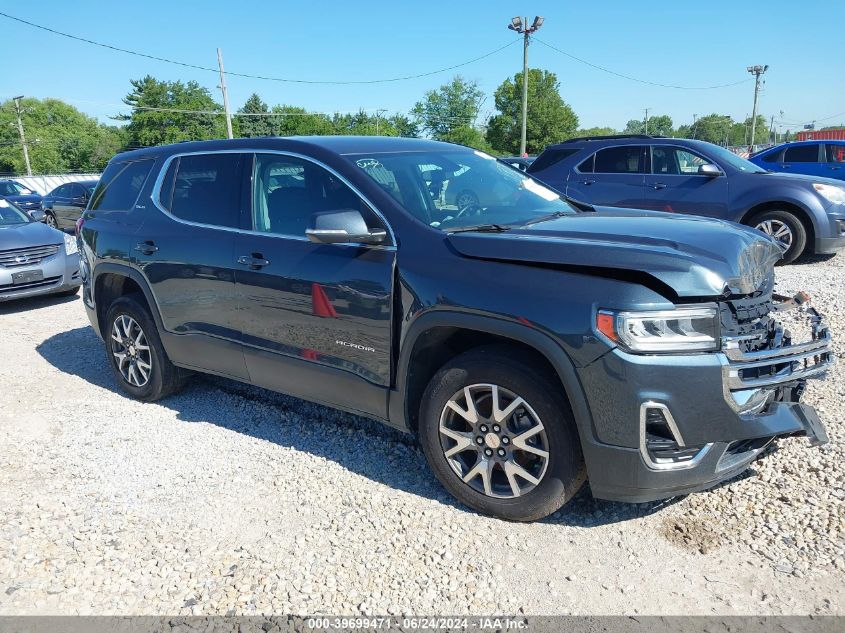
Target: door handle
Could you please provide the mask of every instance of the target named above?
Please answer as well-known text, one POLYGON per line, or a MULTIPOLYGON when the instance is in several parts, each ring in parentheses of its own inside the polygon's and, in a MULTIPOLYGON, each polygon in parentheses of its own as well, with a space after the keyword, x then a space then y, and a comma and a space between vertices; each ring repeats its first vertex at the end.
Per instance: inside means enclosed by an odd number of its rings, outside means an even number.
POLYGON ((257 270, 270 264, 269 260, 265 259, 259 253, 255 253, 251 256, 243 255, 238 258, 237 262, 242 265, 247 266, 252 269, 257 270))
POLYGON ((148 240, 144 242, 138 243, 133 249, 146 255, 150 255, 159 250, 159 248, 153 242, 148 240))
POLYGON ((585 180, 581 183, 584 185, 588 185, 588 186, 593 184, 596 182, 593 180, 585 180))
POLYGON ((664 183, 653 183, 652 186, 655 190, 663 189, 667 187, 668 186, 664 183))
POLYGON ((829 168, 832 170, 839 170, 842 168, 838 166, 833 166, 829 168))

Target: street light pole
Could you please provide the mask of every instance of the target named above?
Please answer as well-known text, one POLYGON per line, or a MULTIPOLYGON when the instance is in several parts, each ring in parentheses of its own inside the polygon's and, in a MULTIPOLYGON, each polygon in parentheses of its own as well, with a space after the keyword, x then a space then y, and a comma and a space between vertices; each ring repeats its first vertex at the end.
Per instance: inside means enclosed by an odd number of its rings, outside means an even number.
POLYGON ((20 100, 23 99, 23 95, 13 98, 17 117, 17 123, 21 145, 22 147, 26 170, 28 176, 32 176, 32 172, 28 150, 21 116, 22 112, 20 104, 20 100))
POLYGON ((535 32, 542 26, 544 19, 542 16, 535 16, 532 25, 528 26, 528 16, 524 18, 516 17, 512 18, 511 22, 508 26, 509 29, 523 35, 523 67, 522 90, 521 130, 520 143, 520 156, 527 156, 527 115, 528 93, 528 48, 531 34, 535 32))
POLYGON ((761 82, 761 76, 768 69, 768 65, 756 65, 747 67, 747 71, 755 76, 755 84, 753 108, 749 149, 749 153, 753 152, 753 147, 755 138, 756 118, 757 114, 758 98, 761 82))

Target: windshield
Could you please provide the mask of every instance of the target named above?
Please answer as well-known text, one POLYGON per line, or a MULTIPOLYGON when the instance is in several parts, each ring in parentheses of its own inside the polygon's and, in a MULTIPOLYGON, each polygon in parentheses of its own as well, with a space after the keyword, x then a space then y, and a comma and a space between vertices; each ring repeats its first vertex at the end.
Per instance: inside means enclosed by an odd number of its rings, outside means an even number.
POLYGON ((406 152, 383 154, 365 154, 350 156, 352 161, 417 219, 433 227, 446 231, 483 225, 517 226, 548 215, 572 215, 577 212, 555 192, 483 152, 482 151, 406 152))
POLYGON ((28 223, 32 221, 24 212, 18 209, 15 205, 4 199, 0 199, 0 226, 5 226, 28 223))
POLYGON ((30 195, 34 193, 33 191, 13 181, 9 181, 0 183, 0 195, 8 196, 13 195, 30 195))
POLYGON ((766 173, 766 171, 760 167, 726 149, 719 146, 708 146, 708 150, 713 154, 715 158, 722 162, 727 163, 738 170, 749 173, 766 173))

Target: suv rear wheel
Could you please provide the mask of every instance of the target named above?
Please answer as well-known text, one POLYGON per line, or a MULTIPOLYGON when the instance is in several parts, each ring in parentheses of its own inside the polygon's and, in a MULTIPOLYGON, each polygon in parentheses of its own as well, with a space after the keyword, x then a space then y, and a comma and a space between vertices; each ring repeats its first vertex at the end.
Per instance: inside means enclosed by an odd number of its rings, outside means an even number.
POLYGON ((427 461, 439 480, 459 501, 480 512, 509 520, 530 521, 545 517, 560 508, 579 490, 584 481, 584 465, 576 428, 567 403, 560 394, 562 388, 528 361, 516 358, 501 347, 488 347, 464 353, 451 361, 433 377, 424 394, 420 420, 420 439, 427 461))
POLYGON ((786 250, 780 263, 785 264, 790 263, 799 257, 806 247, 807 237, 806 229, 800 219, 789 211, 775 209, 757 214, 750 220, 749 224, 777 240, 786 250))
POLYGON ((105 342, 110 364, 116 379, 123 390, 134 398, 144 401, 156 401, 179 390, 183 384, 179 369, 171 363, 162 345, 154 322, 148 310, 136 295, 125 295, 115 300, 108 309, 106 320, 108 328, 105 338, 105 342))

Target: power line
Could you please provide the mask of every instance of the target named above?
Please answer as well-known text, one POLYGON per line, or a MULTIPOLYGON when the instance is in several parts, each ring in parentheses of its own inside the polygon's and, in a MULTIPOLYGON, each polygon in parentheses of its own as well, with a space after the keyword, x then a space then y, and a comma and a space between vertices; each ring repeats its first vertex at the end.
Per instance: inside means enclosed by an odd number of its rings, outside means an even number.
POLYGON ((534 39, 545 46, 563 55, 593 68, 618 77, 643 84, 666 88, 688 90, 706 90, 724 88, 739 85, 752 80, 750 79, 744 79, 736 82, 707 86, 686 86, 660 83, 629 76, 595 64, 554 46, 536 37, 534 39))
MULTIPOLYGON (((276 77, 226 71, 226 75, 261 80, 289 83, 327 85, 347 85, 387 83, 422 78, 459 68, 476 62, 491 56, 515 44, 518 40, 513 40, 507 44, 470 60, 432 71, 411 75, 389 78, 366 80, 312 80, 276 77)), ((0 11, 0 16, 52 34, 114 51, 193 69, 218 73, 219 69, 189 63, 153 55, 119 47, 63 32, 16 17, 0 11)))

